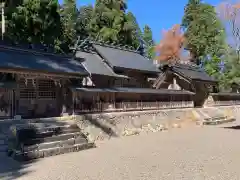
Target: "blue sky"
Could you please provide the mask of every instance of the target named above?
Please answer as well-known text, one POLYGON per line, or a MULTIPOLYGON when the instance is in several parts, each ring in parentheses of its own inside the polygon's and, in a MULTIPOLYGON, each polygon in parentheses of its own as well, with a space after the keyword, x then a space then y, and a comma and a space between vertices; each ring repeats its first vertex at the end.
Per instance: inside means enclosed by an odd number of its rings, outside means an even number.
MULTIPOLYGON (((128 8, 131 12, 133 12, 137 19, 140 26, 140 27, 144 27, 145 24, 147 24, 151 27, 153 32, 153 36, 156 41, 160 41, 161 33, 163 29, 168 29, 172 27, 172 25, 180 23, 183 15, 184 9, 185 4, 189 1, 187 0, 127 0, 128 8)), ((89 4, 94 4, 95 0, 77 0, 78 4, 78 6, 89 4)), ((219 0, 206 0, 203 2, 211 3, 209 4, 215 5, 222 1, 219 0)), ((60 4, 62 1, 64 0, 60 0, 60 4)))

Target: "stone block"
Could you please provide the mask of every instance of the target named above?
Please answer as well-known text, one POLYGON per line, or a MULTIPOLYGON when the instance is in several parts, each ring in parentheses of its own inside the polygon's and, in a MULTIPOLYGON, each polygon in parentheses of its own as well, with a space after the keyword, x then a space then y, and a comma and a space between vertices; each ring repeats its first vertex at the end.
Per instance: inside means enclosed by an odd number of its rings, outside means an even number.
POLYGON ((44 157, 47 157, 56 155, 61 154, 60 151, 61 153, 60 149, 62 148, 58 147, 54 147, 56 148, 46 149, 42 150, 43 154, 44 152, 44 157))
POLYGON ((73 138, 71 139, 70 139, 60 142, 59 145, 61 147, 66 147, 73 146, 75 143, 75 139, 73 138))
POLYGON ((38 150, 49 149, 53 148, 60 147, 60 146, 62 142, 60 141, 56 141, 54 142, 43 143, 36 145, 38 146, 38 150))
POLYGON ((77 144, 82 144, 87 143, 87 139, 83 137, 79 137, 75 138, 75 139, 74 143, 77 144))

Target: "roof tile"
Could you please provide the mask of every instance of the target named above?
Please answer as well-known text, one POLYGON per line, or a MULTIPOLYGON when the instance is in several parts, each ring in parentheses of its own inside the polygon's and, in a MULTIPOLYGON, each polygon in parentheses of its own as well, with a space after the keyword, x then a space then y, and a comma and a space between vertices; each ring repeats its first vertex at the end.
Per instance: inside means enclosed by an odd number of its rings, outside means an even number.
POLYGON ((136 52, 125 50, 109 47, 102 46, 94 44, 93 45, 94 47, 101 56, 114 68, 124 68, 129 69, 138 70, 150 73, 159 73, 160 71, 153 63, 147 59, 136 52))
POLYGON ((19 49, 10 48, 4 47, 0 47, 0 55, 1 59, 0 68, 22 69, 26 70, 30 70, 45 71, 53 73, 72 73, 81 75, 85 75, 88 73, 87 72, 84 68, 81 63, 69 57, 59 56, 32 52, 19 49))

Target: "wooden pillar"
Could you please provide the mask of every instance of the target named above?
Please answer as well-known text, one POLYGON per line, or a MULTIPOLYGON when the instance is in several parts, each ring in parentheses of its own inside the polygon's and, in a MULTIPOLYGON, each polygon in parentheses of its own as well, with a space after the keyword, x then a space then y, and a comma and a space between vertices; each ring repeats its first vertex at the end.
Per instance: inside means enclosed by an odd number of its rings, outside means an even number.
POLYGON ((73 110, 73 98, 72 91, 65 86, 65 83, 62 89, 63 100, 62 103, 62 114, 63 116, 66 115, 72 114, 73 110))
POLYGON ((66 107, 65 100, 66 102, 66 93, 65 86, 60 86, 58 91, 59 103, 59 111, 62 116, 65 115, 67 111, 65 110, 67 110, 66 107))

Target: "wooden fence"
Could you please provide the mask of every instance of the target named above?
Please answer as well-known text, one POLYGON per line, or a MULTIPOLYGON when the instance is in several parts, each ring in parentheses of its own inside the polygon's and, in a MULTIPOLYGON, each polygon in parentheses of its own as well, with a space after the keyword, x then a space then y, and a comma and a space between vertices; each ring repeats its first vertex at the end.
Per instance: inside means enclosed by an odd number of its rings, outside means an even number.
POLYGON ((161 102, 157 101, 155 102, 125 102, 115 103, 117 102, 110 103, 100 102, 92 103, 94 102, 84 103, 81 102, 77 103, 75 101, 74 106, 74 111, 77 112, 81 113, 82 112, 97 112, 126 111, 132 111, 151 110, 165 109, 176 108, 189 108, 194 106, 193 101, 189 101, 169 102, 161 102))

